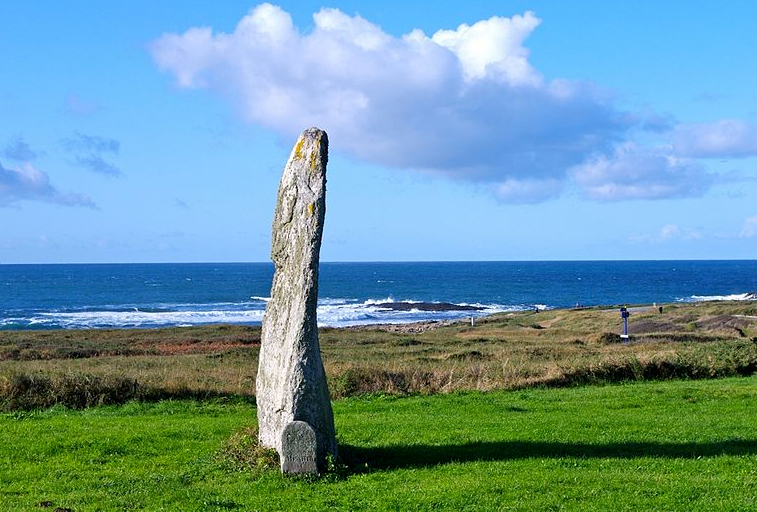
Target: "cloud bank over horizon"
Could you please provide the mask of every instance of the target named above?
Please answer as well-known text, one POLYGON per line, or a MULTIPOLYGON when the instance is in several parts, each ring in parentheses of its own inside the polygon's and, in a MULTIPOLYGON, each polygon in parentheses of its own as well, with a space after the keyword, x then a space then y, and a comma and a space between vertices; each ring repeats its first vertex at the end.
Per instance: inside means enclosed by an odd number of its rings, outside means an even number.
POLYGON ((209 27, 193 27, 181 34, 165 34, 151 43, 150 50, 159 68, 172 74, 180 88, 204 88, 227 97, 244 119, 272 130, 285 140, 294 139, 302 129, 315 124, 328 132, 336 150, 355 158, 389 167, 418 171, 485 186, 503 202, 532 203, 548 200, 572 190, 589 200, 606 201, 699 197, 720 180, 697 159, 757 156, 757 126, 738 120, 721 120, 711 124, 683 125, 660 121, 663 117, 626 112, 615 105, 613 95, 595 84, 574 80, 545 78, 529 61, 529 49, 523 44, 542 21, 531 11, 508 18, 497 16, 451 30, 439 30, 429 37, 418 29, 397 38, 359 15, 350 16, 337 9, 324 8, 313 15, 313 29, 300 31, 288 13, 267 2, 254 8, 240 20, 232 33, 216 33, 209 27), (643 146, 632 140, 639 132, 659 138, 654 147, 643 146))

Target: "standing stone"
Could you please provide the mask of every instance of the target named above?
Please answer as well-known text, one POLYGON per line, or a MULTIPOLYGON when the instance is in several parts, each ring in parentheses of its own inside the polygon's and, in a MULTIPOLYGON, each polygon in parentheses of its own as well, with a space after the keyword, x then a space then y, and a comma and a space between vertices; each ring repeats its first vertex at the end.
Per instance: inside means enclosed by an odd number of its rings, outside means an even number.
POLYGON ((276 449, 281 457, 283 431, 292 421, 305 421, 315 432, 317 467, 325 470, 327 455, 338 455, 331 404, 319 346, 316 313, 318 285, 319 256, 325 212, 325 193, 328 141, 326 133, 316 128, 310 128, 302 133, 295 144, 281 178, 273 224, 271 256, 275 266, 271 296, 263 320, 259 365, 256 383, 257 412, 260 445, 276 449))

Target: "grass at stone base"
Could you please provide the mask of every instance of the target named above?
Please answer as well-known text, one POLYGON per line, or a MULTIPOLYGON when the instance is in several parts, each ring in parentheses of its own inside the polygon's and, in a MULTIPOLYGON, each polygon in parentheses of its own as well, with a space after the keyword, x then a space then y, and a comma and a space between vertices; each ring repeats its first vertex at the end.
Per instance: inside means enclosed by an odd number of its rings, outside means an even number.
POLYGON ((133 403, 75 411, 58 407, 45 411, 0 414, 0 501, 4 510, 32 510, 40 504, 77 510, 111 509, 184 510, 322 510, 326 509, 449 510, 562 510, 755 510, 757 500, 757 376, 714 380, 665 382, 406 397, 382 396, 341 399, 333 404, 343 460, 336 472, 314 479, 283 478, 276 469, 234 470, 218 454, 232 434, 254 423, 254 406, 238 401, 133 403))

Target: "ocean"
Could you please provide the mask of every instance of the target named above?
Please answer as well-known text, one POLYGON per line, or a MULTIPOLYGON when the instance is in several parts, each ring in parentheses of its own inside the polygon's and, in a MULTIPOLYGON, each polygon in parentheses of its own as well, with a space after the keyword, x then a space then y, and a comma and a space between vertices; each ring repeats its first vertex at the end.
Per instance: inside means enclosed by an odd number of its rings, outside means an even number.
MULTIPOLYGON (((628 261, 500 262, 320 263, 318 324, 335 327, 381 323, 401 323, 476 317, 504 311, 605 305, 644 304, 709 300, 754 300, 757 296, 757 260, 730 261, 628 261)), ((198 263, 194 264, 86 264, 0 265, 0 329, 148 328, 222 323, 235 324, 260 324, 267 303, 273 272, 271 263, 198 263)))

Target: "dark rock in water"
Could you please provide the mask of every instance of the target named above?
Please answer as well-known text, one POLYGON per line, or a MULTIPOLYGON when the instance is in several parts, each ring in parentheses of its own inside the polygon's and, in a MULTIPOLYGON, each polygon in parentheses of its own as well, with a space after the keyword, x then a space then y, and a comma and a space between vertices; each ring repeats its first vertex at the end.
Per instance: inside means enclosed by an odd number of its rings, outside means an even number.
POLYGON ((383 303, 376 304, 376 307, 397 311, 410 311, 414 310, 432 312, 459 311, 481 311, 486 308, 476 306, 455 304, 443 302, 385 302, 383 303))
POLYGON ((745 297, 748 300, 757 300, 757 292, 750 292, 752 293, 747 293, 745 297))
POLYGON ((315 431, 311 428, 309 424, 303 421, 293 421, 285 427, 282 434, 281 447, 281 472, 287 474, 318 474, 318 469, 316 450, 316 438, 315 431))

